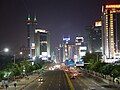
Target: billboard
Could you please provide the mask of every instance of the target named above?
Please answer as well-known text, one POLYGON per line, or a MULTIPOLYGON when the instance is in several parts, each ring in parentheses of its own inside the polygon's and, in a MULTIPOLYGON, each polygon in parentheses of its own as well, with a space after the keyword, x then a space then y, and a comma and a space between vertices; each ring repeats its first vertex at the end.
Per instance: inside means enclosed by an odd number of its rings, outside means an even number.
POLYGON ((82 58, 81 60, 76 62, 76 66, 84 66, 84 62, 82 58))
POLYGON ((75 66, 75 63, 73 59, 69 59, 65 61, 65 65, 71 67, 75 66))

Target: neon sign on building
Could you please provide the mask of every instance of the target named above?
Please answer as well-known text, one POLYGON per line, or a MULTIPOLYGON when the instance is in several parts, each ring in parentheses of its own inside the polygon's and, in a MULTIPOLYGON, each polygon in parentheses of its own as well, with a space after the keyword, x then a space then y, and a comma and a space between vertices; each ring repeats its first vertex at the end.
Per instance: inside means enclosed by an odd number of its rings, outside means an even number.
POLYGON ((120 8, 120 4, 116 5, 106 5, 106 8, 120 8))

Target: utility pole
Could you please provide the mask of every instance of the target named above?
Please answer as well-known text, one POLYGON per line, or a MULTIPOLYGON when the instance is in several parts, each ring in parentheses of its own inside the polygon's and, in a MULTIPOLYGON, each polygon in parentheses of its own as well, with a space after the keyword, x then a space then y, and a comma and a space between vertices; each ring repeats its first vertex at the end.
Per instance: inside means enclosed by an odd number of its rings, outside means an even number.
POLYGON ((16 63, 15 60, 16 56, 15 58, 15 53, 14 56, 14 65, 16 63))

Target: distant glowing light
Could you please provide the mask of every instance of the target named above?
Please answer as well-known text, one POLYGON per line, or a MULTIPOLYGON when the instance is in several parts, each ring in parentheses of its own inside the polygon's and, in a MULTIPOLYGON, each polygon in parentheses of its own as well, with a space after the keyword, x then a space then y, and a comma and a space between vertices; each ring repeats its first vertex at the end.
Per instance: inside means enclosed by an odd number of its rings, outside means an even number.
POLYGON ((76 37, 76 39, 79 39, 84 40, 84 38, 82 37, 76 37))
POLYGON ((36 29, 35 32, 36 33, 40 32, 43 33, 47 33, 47 31, 45 30, 40 29, 36 29))
POLYGON ((67 41, 70 41, 70 37, 65 37, 64 36, 63 41, 69 42, 67 41))
POLYGON ((20 55, 24 54, 22 53, 24 52, 20 52, 20 55))
POLYGON ((4 52, 9 52, 9 49, 8 48, 4 48, 4 52))
POLYGON ((117 5, 106 5, 106 8, 120 8, 120 3, 119 5, 115 4, 117 5))
POLYGON ((35 56, 31 58, 33 59, 34 61, 36 57, 37 56, 35 56))
POLYGON ((48 57, 51 57, 51 55, 48 55, 48 57))
POLYGON ((92 51, 89 52, 92 53, 92 51))
POLYGON ((32 45, 31 49, 35 49, 35 43, 32 43, 32 45))
POLYGON ((98 27, 98 26, 102 26, 102 22, 101 21, 97 21, 96 23, 95 21, 95 26, 98 27))
POLYGON ((30 18, 27 19, 30 20, 30 18))

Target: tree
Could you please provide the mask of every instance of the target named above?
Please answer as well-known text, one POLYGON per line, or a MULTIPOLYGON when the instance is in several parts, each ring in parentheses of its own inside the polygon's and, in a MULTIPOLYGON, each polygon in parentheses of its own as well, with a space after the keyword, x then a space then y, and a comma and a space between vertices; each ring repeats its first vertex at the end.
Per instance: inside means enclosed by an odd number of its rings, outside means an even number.
POLYGON ((26 60, 25 60, 20 63, 20 67, 22 68, 22 71, 26 70, 25 71, 26 74, 32 72, 33 71, 33 67, 31 63, 32 62, 30 62, 26 60))
POLYGON ((20 66, 19 68, 18 64, 13 64, 13 65, 10 70, 12 71, 13 76, 17 76, 21 74, 21 71, 22 73, 20 66))
POLYGON ((105 75, 105 79, 106 77, 106 75, 110 75, 111 71, 115 68, 112 67, 114 66, 110 64, 108 64, 104 65, 101 69, 101 73, 105 75))
POLYGON ((114 79, 119 76, 119 71, 115 69, 113 69, 110 74, 111 77, 113 77, 113 81, 114 83, 114 79))
POLYGON ((2 80, 4 76, 4 75, 3 71, 0 71, 0 80, 2 80))
POLYGON ((111 71, 110 76, 113 77, 113 83, 115 78, 120 76, 120 65, 114 65, 113 68, 115 68, 111 71))
POLYGON ((94 72, 99 72, 100 74, 101 70, 101 69, 105 63, 104 63, 99 60, 97 61, 91 66, 91 70, 96 71, 94 72))
POLYGON ((86 53, 86 54, 83 58, 84 62, 87 63, 88 63, 92 60, 94 63, 97 59, 97 57, 95 53, 86 53))

